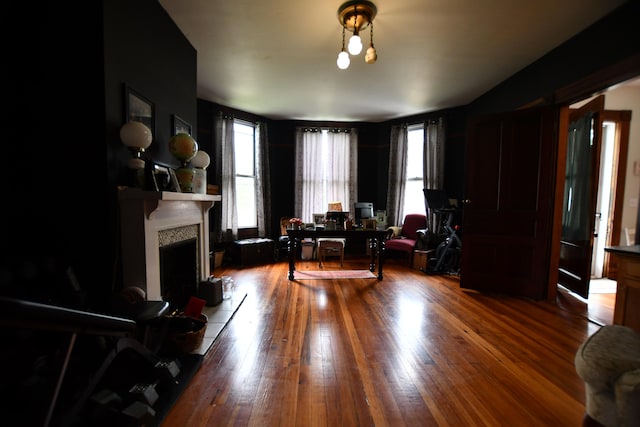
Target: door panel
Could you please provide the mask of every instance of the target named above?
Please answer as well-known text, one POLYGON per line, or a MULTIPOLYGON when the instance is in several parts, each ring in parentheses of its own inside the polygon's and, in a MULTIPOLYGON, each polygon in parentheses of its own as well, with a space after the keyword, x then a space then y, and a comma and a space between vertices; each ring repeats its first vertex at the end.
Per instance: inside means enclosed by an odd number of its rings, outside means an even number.
POLYGON ((562 224, 562 233, 560 243, 560 255, 558 273, 558 283, 585 298, 588 297, 594 234, 597 196, 602 128, 602 112, 604 108, 604 96, 600 96, 580 108, 570 112, 565 173, 562 224))
POLYGON ((466 162, 466 198, 463 213, 464 242, 461 267, 461 287, 487 292, 542 299, 547 297, 554 186, 558 110, 555 106, 510 112, 476 119, 469 123, 466 162))

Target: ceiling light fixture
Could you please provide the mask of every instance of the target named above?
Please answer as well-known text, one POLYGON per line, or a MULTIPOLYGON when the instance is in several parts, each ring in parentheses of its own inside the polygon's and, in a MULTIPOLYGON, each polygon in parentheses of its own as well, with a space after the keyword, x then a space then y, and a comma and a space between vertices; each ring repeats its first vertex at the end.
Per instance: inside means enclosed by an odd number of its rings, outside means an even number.
POLYGON ((361 52, 363 47, 361 38, 359 37, 360 31, 370 27, 370 44, 365 57, 365 62, 369 64, 377 62, 377 53, 373 44, 373 20, 377 12, 377 8, 372 2, 365 0, 354 0, 343 3, 338 10, 338 19, 343 28, 342 49, 338 56, 337 64, 340 69, 347 69, 350 63, 349 54, 357 55, 361 52), (353 34, 349 40, 348 49, 349 53, 345 49, 345 31, 350 30, 353 34))

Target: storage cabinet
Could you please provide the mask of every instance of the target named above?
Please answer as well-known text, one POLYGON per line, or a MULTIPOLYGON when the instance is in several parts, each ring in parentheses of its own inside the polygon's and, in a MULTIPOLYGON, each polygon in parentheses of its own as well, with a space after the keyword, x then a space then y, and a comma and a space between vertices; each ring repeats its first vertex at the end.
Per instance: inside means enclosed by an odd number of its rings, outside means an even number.
POLYGON ((605 248, 606 251, 614 253, 618 263, 617 286, 616 299, 614 309, 613 323, 630 327, 640 333, 640 245, 634 245, 632 246, 605 248))
POLYGON ((626 325, 640 332, 640 257, 636 256, 619 256, 616 299, 614 311, 614 324, 626 325))

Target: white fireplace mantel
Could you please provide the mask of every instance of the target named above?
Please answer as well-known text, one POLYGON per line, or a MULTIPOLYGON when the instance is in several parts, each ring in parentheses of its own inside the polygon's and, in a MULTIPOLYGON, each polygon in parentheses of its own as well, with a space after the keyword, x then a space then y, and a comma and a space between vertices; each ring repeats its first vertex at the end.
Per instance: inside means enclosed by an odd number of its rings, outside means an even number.
POLYGON ((216 201, 221 201, 221 195, 214 195, 190 193, 144 191, 139 189, 130 188, 119 191, 123 280, 124 287, 137 286, 146 292, 147 300, 162 300, 160 277, 160 253, 159 232, 187 226, 197 226, 198 254, 198 263, 200 280, 205 280, 210 274, 209 243, 209 220, 208 213, 216 201))

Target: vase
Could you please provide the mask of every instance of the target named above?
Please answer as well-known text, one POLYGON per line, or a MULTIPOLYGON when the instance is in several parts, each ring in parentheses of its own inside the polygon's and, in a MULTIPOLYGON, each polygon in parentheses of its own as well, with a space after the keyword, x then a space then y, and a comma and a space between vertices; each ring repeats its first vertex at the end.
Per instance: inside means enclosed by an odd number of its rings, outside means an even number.
POLYGON ((186 167, 176 168, 175 173, 180 186, 181 192, 186 193, 194 193, 194 179, 195 173, 193 168, 186 167))

